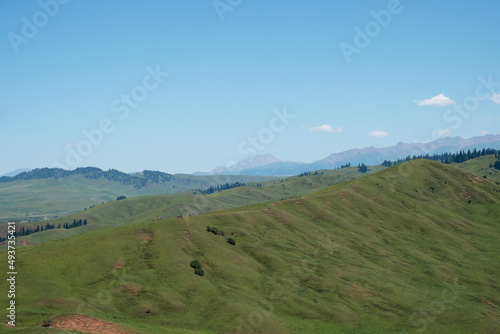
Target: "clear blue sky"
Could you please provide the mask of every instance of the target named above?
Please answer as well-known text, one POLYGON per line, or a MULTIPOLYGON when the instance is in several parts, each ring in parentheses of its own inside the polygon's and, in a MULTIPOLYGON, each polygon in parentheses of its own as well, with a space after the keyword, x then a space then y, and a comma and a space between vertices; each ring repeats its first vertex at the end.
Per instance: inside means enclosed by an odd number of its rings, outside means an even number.
POLYGON ((201 171, 242 159, 252 152, 271 153, 283 160, 312 162, 333 153, 357 147, 394 145, 400 142, 424 142, 442 136, 474 136, 500 133, 500 84, 499 1, 406 0, 396 1, 315 1, 221 0, 217 2, 180 0, 148 1, 45 0, 39 1, 0 0, 0 139, 0 174, 19 168, 92 166, 130 171, 149 169, 173 173, 201 171), (290 116, 280 119, 285 110, 290 116))

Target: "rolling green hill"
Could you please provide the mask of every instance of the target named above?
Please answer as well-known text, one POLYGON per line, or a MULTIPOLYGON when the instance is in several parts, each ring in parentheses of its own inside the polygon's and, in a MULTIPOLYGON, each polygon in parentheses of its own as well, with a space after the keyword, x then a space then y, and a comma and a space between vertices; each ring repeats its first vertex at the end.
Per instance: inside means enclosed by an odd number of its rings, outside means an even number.
POLYGON ((495 158, 495 155, 487 155, 458 164, 456 166, 470 172, 472 172, 482 176, 496 180, 496 181, 500 181, 500 170, 494 168, 489 166, 494 166, 495 162, 500 159, 495 158))
MULTIPOLYGON (((320 190, 304 197, 275 201, 201 215, 151 221, 145 217, 143 222, 95 231, 18 250, 16 264, 16 327, 7 331, 14 333, 61 333, 59 329, 38 327, 45 320, 55 326, 82 330, 89 323, 95 328, 108 328, 108 333, 171 333, 498 333, 500 314, 499 269, 500 193, 496 183, 452 166, 424 160, 415 160, 366 176, 320 190), (205 276, 197 276, 189 264, 194 260, 200 261, 205 276), (225 236, 207 232, 207 226, 225 232, 225 236), (230 237, 237 241, 234 246, 225 241, 230 237)), ((0 305, 8 305, 7 293, 0 295, 0 305)), ((7 280, 0 280, 0 291, 8 291, 7 280)), ((7 258, 4 250, 0 257, 7 258)))
POLYGON ((128 197, 161 194, 170 194, 195 189, 204 189, 226 183, 244 182, 258 182, 271 179, 271 177, 243 176, 197 176, 181 174, 173 175, 159 172, 147 171, 131 175, 114 170, 104 171, 97 168, 87 167, 69 171, 52 168, 44 168, 22 173, 13 178, 5 177, 0 178, 0 222, 16 220, 27 221, 56 218, 69 215, 90 207, 114 200, 121 194, 128 197))
MULTIPOLYGON (((288 178, 255 183, 208 195, 195 194, 191 191, 182 193, 150 196, 141 196, 102 204, 63 218, 29 223, 18 223, 17 228, 23 227, 33 229, 37 226, 43 226, 48 223, 56 226, 70 223, 74 220, 87 220, 89 225, 71 229, 54 229, 20 237, 19 240, 31 245, 73 235, 84 233, 101 228, 124 225, 139 221, 161 219, 170 217, 195 215, 225 209, 232 208, 269 201, 301 196, 322 188, 356 178, 365 175, 358 172, 355 167, 335 170, 322 171, 317 175, 297 176, 288 178)), ((382 166, 372 166, 367 174, 384 169, 382 166)), ((5 223, 3 228, 0 235, 5 236, 5 223)), ((6 247, 0 245, 0 250, 6 247)))

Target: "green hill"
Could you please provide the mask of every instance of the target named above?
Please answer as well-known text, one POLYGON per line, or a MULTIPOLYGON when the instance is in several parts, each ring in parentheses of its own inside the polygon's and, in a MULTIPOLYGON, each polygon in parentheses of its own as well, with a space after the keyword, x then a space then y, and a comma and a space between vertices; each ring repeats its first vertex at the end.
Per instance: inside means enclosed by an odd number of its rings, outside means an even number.
MULTIPOLYGON (((101 228, 124 225, 138 221, 162 219, 181 215, 186 216, 193 215, 269 201, 301 196, 322 188, 356 178, 365 175, 358 172, 355 167, 341 169, 320 171, 317 175, 296 176, 288 178, 248 184, 247 186, 239 187, 207 195, 198 194, 190 191, 174 194, 134 197, 118 201, 114 201, 93 207, 69 216, 61 218, 30 223, 21 223, 17 225, 18 229, 22 227, 34 229, 38 226, 45 226, 47 223, 63 227, 65 223, 71 223, 75 220, 88 220, 88 225, 71 229, 57 228, 20 237, 19 240, 31 245, 73 235, 84 233, 101 228)), ((384 169, 382 166, 373 166, 368 173, 384 169)), ((5 224, 3 224, 4 229, 0 235, 5 236, 5 224)), ((6 247, 0 245, 0 250, 6 247)))
MULTIPOLYGON (((61 333, 58 329, 38 327, 45 320, 53 325, 82 330, 89 324, 95 328, 108 328, 107 333, 127 333, 471 333, 498 333, 500 314, 499 270, 500 252, 498 245, 499 235, 500 193, 495 182, 447 165, 425 160, 415 160, 357 179, 320 190, 304 197, 264 203, 196 216, 158 220, 99 230, 18 250, 16 261, 16 327, 7 331, 14 333, 61 333), (189 263, 198 260, 205 276, 196 275, 189 263), (225 232, 224 236, 207 231, 207 226, 225 232), (237 241, 234 246, 225 241, 230 237, 237 241)), ((8 305, 7 293, 0 295, 0 305, 8 305)), ((8 291, 7 280, 0 280, 0 291, 8 291)), ((4 250, 0 256, 8 257, 4 250)))
POLYGON ((126 197, 176 193, 194 189, 204 189, 226 183, 244 182, 257 182, 274 179, 270 177, 244 176, 197 176, 181 174, 173 175, 159 172, 147 171, 131 175, 114 170, 104 171, 90 166, 69 171, 55 168, 44 168, 22 173, 14 177, 0 177, 0 222, 16 220, 28 221, 57 218, 81 211, 85 208, 111 201, 122 195, 126 197))
POLYGON ((461 168, 467 171, 496 180, 496 181, 500 181, 500 170, 494 168, 495 162, 500 160, 494 156, 496 155, 487 155, 475 159, 469 160, 457 165, 457 167, 461 168))

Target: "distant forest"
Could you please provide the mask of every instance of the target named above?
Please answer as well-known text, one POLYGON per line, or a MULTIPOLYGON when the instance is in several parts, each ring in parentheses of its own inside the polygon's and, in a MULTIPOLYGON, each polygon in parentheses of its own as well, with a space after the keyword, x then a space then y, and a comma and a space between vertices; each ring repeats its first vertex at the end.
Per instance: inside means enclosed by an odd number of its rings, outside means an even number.
MULTIPOLYGON (((395 161, 384 160, 384 161, 381 165, 388 167, 391 167, 407 161, 419 159, 424 159, 436 161, 447 164, 454 163, 460 163, 483 156, 495 154, 495 158, 499 159, 499 150, 489 148, 489 149, 482 148, 482 150, 478 150, 474 149, 473 151, 469 150, 467 152, 463 150, 456 153, 448 153, 429 155, 430 154, 424 155, 422 154, 418 156, 408 156, 404 159, 399 159, 395 161)), ((494 165, 490 166, 500 170, 500 161, 496 161, 494 165)))
POLYGON ((80 175, 89 179, 98 179, 102 178, 111 181, 119 182, 124 185, 132 185, 136 188, 141 188, 152 183, 165 183, 175 178, 173 175, 166 173, 155 171, 145 171, 140 174, 142 175, 132 175, 112 169, 105 171, 95 167, 83 167, 72 170, 66 170, 59 168, 41 168, 35 169, 29 172, 24 172, 12 177, 0 177, 0 183, 11 182, 18 180, 47 179, 50 178, 61 178, 76 175, 80 175))
POLYGON ((211 186, 207 189, 203 190, 200 189, 196 189, 192 190, 193 194, 196 194, 200 193, 206 195, 211 194, 215 192, 219 192, 225 190, 227 190, 233 188, 244 186, 247 185, 244 183, 237 182, 233 183, 227 183, 215 186, 211 186))

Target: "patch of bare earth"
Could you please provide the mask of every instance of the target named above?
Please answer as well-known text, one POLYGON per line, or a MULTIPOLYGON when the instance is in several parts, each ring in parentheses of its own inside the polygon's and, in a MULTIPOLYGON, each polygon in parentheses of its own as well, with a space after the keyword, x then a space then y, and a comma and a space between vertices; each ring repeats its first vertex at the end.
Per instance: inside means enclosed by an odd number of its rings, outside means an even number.
POLYGON ((130 296, 139 296, 140 293, 142 289, 143 288, 139 285, 132 285, 130 286, 122 286, 120 287, 120 291, 124 291, 130 296))
POLYGON ((137 239, 145 243, 147 243, 151 241, 152 239, 152 234, 143 230, 142 230, 138 233, 137 234, 137 239))
POLYGON ((61 316, 52 319, 51 323, 51 327, 53 327, 62 329, 75 330, 85 333, 108 334, 130 334, 121 327, 113 323, 95 318, 77 314, 61 316))

